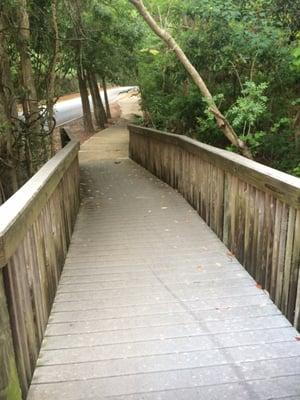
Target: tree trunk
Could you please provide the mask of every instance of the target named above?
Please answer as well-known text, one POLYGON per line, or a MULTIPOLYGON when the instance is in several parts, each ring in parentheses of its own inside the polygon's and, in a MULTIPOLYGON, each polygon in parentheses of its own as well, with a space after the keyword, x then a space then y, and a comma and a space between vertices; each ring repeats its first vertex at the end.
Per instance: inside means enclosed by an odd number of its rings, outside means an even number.
POLYGON ((9 182, 5 182, 5 188, 4 186, 4 182, 2 177, 2 190, 7 198, 17 191, 19 186, 17 168, 17 158, 14 152, 14 144, 18 137, 18 117, 16 100, 12 80, 9 59, 6 49, 5 28, 1 14, 0 17, 0 123, 3 127, 4 135, 0 136, 0 158, 4 157, 3 161, 5 162, 4 168, 8 170, 6 175, 9 182))
POLYGON ((294 120, 293 126, 295 134, 295 141, 296 149, 300 154, 300 109, 299 109, 294 120))
POLYGON ((57 0, 51 0, 51 21, 53 34, 54 38, 53 51, 53 56, 50 65, 48 75, 48 82, 47 105, 47 112, 48 128, 51 133, 51 154, 54 155, 57 149, 57 139, 54 128, 56 123, 54 117, 54 99, 55 95, 56 67, 59 56, 59 36, 57 20, 57 0))
POLYGON ((104 93, 105 104, 106 108, 106 114, 108 119, 111 119, 111 114, 109 102, 107 90, 106 81, 104 76, 102 79, 102 85, 104 93))
POLYGON ((92 77, 92 73, 90 72, 87 73, 88 79, 88 81, 90 89, 93 105, 94 110, 94 114, 97 126, 100 128, 104 128, 105 126, 105 121, 101 112, 101 107, 100 109, 99 105, 96 92, 98 87, 97 84, 95 86, 92 77))
POLYGON ((21 68, 21 80, 24 88, 26 92, 26 96, 24 100, 25 104, 25 111, 29 113, 29 115, 25 115, 31 126, 37 126, 37 122, 39 118, 39 114, 38 101, 34 78, 33 70, 31 62, 29 45, 30 39, 30 32, 29 17, 27 11, 27 0, 19 0, 18 16, 19 18, 19 40, 18 44, 20 56, 21 68))
POLYGON ((82 107, 83 111, 83 116, 84 126, 86 133, 92 133, 94 132, 94 128, 92 119, 92 115, 90 107, 88 90, 87 85, 87 80, 85 74, 80 65, 79 65, 77 69, 77 74, 78 78, 79 88, 81 96, 82 107))
MULTIPOLYGON (((23 99, 23 111, 28 130, 27 135, 30 139, 31 154, 33 151, 37 160, 36 164, 39 163, 41 155, 41 127, 38 100, 30 54, 30 49, 29 45, 30 41, 30 31, 29 18, 27 10, 27 0, 18 0, 18 13, 19 27, 18 48, 20 56, 20 60, 21 80, 25 95, 23 99)), ((32 164, 28 170, 33 174, 37 166, 32 164)), ((28 165, 33 161, 28 159, 27 161, 28 165)))
POLYGON ((107 122, 107 117, 106 113, 102 100, 100 93, 99 86, 97 80, 96 74, 93 71, 91 74, 91 78, 93 86, 95 89, 95 93, 96 99, 101 115, 101 117, 105 125, 107 122))
MULTIPOLYGON (((17 160, 14 153, 13 148, 13 142, 14 144, 13 135, 13 131, 12 126, 6 115, 5 108, 3 104, 3 92, 0 88, 0 125, 2 126, 1 131, 2 135, 0 135, 0 165, 1 187, 0 189, 2 193, 0 197, 7 199, 18 190, 19 186, 18 180, 17 165, 17 160)), ((1 65, 0 67, 0 75, 1 73, 1 65)))
POLYGON ((197 86, 209 105, 209 109, 213 114, 217 124, 229 141, 238 148, 241 153, 246 157, 252 159, 252 155, 250 150, 245 143, 241 140, 225 117, 218 108, 213 99, 213 97, 199 73, 191 63, 183 51, 174 39, 168 32, 161 28, 150 14, 144 5, 142 0, 129 0, 129 2, 133 4, 137 10, 155 34, 162 39, 169 49, 173 51, 192 79, 197 86))
POLYGON ((89 99, 88 86, 87 78, 84 63, 83 65, 82 43, 84 36, 84 30, 82 24, 82 19, 81 15, 82 11, 82 4, 80 0, 72 1, 68 0, 69 5, 73 22, 73 26, 75 39, 75 45, 74 45, 76 57, 77 69, 77 74, 79 87, 81 98, 83 113, 84 128, 86 133, 93 133, 94 129, 92 116, 89 99))

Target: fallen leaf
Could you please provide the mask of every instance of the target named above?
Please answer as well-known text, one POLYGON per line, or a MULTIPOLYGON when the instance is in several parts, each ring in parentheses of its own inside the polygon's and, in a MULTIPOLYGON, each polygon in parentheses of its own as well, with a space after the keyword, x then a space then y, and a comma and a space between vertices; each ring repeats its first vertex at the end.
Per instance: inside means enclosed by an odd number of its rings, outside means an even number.
POLYGON ((233 252, 229 251, 227 252, 227 256, 231 257, 235 257, 235 254, 233 252))
POLYGON ((256 283, 256 287, 261 290, 262 290, 262 286, 258 283, 256 283))
POLYGON ((198 266, 197 269, 199 271, 203 271, 203 267, 202 266, 198 266))

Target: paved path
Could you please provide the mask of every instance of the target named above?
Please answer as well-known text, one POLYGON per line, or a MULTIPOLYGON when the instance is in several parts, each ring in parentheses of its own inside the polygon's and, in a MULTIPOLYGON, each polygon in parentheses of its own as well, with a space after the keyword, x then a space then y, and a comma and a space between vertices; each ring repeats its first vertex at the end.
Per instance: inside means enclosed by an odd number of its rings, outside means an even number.
POLYGON ((103 399, 126 400, 225 400, 300 399, 300 342, 296 341, 297 333, 245 271, 180 195, 127 158, 127 133, 119 128, 113 128, 96 135, 83 145, 81 155, 83 202, 73 238, 29 395, 29 400, 92 400, 103 399))
MULTIPOLYGON (((78 93, 78 96, 68 100, 60 101, 54 105, 54 109, 57 125, 61 125, 83 116, 82 104, 80 95, 78 93)), ((127 86, 125 87, 120 87, 108 89, 108 94, 109 102, 112 103, 117 100, 120 94, 128 91, 134 88, 133 86, 127 86)), ((93 104, 90 96, 89 95, 91 109, 93 110, 93 104)), ((102 90, 100 92, 103 101, 104 103, 104 94, 102 90)))

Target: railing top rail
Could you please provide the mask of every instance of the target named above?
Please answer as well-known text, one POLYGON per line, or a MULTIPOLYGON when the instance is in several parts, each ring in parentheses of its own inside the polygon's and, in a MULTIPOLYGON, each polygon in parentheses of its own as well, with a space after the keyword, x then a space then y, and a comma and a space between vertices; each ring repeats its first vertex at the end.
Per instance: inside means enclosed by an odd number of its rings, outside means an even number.
POLYGON ((196 155, 201 155, 201 158, 236 176, 262 190, 270 193, 282 201, 296 208, 300 208, 300 179, 291 175, 269 167, 255 161, 250 160, 237 154, 221 149, 196 141, 186 136, 169 133, 149 128, 133 125, 129 125, 129 130, 142 135, 150 136, 155 139, 167 143, 178 146, 196 155))
POLYGON ((20 242, 25 236, 29 226, 31 226, 34 221, 39 214, 59 183, 65 172, 77 155, 80 147, 79 141, 68 134, 71 141, 64 147, 53 157, 27 182, 10 198, 4 204, 0 206, 0 268, 6 265, 8 260, 17 248, 20 242))

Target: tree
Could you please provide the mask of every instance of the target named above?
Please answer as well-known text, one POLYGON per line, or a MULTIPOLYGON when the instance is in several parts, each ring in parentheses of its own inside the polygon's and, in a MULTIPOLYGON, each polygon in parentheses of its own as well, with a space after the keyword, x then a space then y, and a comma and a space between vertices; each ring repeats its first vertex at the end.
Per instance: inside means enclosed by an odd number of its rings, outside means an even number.
POLYGON ((0 152, 0 164, 6 171, 0 174, 1 178, 8 172, 8 185, 4 186, 4 182, 0 181, 0 204, 19 188, 16 163, 16 158, 14 152, 15 132, 18 119, 17 108, 10 67, 9 57, 7 52, 5 32, 5 27, 3 13, 1 13, 0 16, 0 152), (1 136, 1 129, 3 133, 1 136))
POLYGON ((110 107, 108 98, 107 89, 106 80, 105 76, 103 76, 102 81, 102 85, 104 93, 105 102, 107 118, 108 117, 110 120, 111 116, 110 107))
MULTIPOLYGON (((51 0, 51 25, 53 33, 53 53, 52 58, 50 61, 48 77, 47 103, 48 115, 48 126, 50 131, 54 131, 54 128, 56 124, 54 117, 55 90, 56 72, 56 67, 58 62, 59 54, 59 34, 57 16, 57 0, 51 0)), ((51 148, 51 154, 54 155, 56 150, 56 139, 52 133, 51 148)))
POLYGON ((18 0, 17 8, 18 24, 18 35, 19 33, 17 44, 20 56, 21 83, 23 88, 23 98, 22 100, 23 112, 28 129, 28 133, 25 138, 26 142, 26 155, 28 176, 33 176, 35 169, 34 162, 32 156, 32 147, 35 147, 38 152, 40 145, 40 132, 41 128, 39 106, 37 92, 35 84, 33 69, 30 54, 30 31, 29 16, 27 10, 27 0, 18 0))
POLYGON ((88 88, 87 74, 86 70, 84 66, 83 41, 85 40, 85 33, 82 21, 82 7, 81 0, 77 0, 74 2, 69 2, 68 4, 71 12, 71 16, 73 24, 74 42, 75 55, 77 75, 81 97, 83 112, 83 116, 85 131, 88 133, 93 133, 94 129, 91 110, 89 99, 88 88))
POLYGON ((0 65, 0 159, 1 175, 3 192, 6 199, 12 194, 42 166, 51 155, 51 139, 55 123, 53 110, 56 93, 56 86, 58 54, 59 28, 57 22, 57 14, 56 7, 59 2, 55 0, 46 0, 42 3, 35 0, 15 0, 1 3, 0 10, 0 50, 1 54, 0 65))
MULTIPOLYGON (((247 144, 256 160, 287 172, 300 175, 300 155, 297 149, 299 97, 299 87, 300 44, 297 28, 298 21, 294 12, 300 8, 292 0, 290 9, 279 0, 271 4, 269 0, 253 1, 246 2, 241 0, 191 0, 184 2, 177 0, 156 0, 148 3, 152 15, 165 29, 171 33, 210 89, 216 104, 240 138, 247 144), (284 7, 277 7, 279 3, 284 7)), ((209 103, 205 102, 183 67, 177 60, 172 49, 165 51, 164 43, 160 38, 145 31, 143 41, 138 52, 138 83, 141 90, 145 124, 176 133, 185 134, 198 140, 233 151, 237 151, 236 146, 229 146, 226 138, 215 123, 212 113, 208 111, 209 103)))
POLYGON ((199 73, 189 60, 181 48, 172 36, 165 30, 160 27, 148 11, 141 0, 129 0, 135 7, 155 34, 162 39, 170 50, 174 51, 178 59, 182 64, 206 100, 209 105, 209 110, 214 116, 218 126, 223 132, 230 142, 239 149, 242 154, 248 158, 252 158, 251 152, 245 143, 238 136, 227 119, 221 112, 217 106, 212 95, 206 85, 199 73))
POLYGON ((91 94, 93 103, 95 117, 96 123, 99 128, 104 128, 106 123, 107 123, 107 115, 104 108, 100 94, 99 87, 99 85, 97 81, 96 73, 90 70, 89 72, 88 70, 88 80, 91 94))

